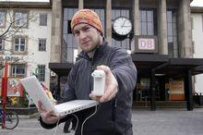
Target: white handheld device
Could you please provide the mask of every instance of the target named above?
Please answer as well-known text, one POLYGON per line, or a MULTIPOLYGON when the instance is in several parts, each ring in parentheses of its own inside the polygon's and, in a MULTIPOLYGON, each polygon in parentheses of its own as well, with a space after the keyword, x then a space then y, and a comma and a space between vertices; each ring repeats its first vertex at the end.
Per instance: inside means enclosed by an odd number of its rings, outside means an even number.
POLYGON ((105 85, 106 80, 106 76, 104 71, 102 70, 95 70, 92 74, 94 80, 93 83, 94 87, 93 85, 93 92, 92 93, 97 96, 101 96, 104 95, 105 88, 106 84, 105 85))

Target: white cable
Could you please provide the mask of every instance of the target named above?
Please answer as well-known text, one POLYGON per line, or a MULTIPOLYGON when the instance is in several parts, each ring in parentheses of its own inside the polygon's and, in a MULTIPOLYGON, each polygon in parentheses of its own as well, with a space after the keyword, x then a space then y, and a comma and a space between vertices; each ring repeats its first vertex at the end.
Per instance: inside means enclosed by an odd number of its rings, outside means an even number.
MULTIPOLYGON (((81 126, 81 135, 83 135, 83 128, 86 121, 96 114, 97 110, 97 106, 95 106, 95 111, 89 116, 84 120, 81 126)), ((79 124, 79 119, 77 115, 73 114, 72 114, 76 119, 77 121, 75 129, 75 133, 76 132, 79 124)), ((59 123, 60 119, 58 119, 55 130, 53 135, 56 135, 57 130, 59 126, 59 123)))
POLYGON ((95 106, 95 111, 89 116, 84 120, 81 126, 81 135, 83 135, 83 128, 86 121, 94 115, 96 114, 97 110, 97 106, 95 106))
POLYGON ((73 114, 72 114, 76 119, 77 121, 75 129, 75 133, 76 132, 79 124, 79 119, 77 115, 73 114))

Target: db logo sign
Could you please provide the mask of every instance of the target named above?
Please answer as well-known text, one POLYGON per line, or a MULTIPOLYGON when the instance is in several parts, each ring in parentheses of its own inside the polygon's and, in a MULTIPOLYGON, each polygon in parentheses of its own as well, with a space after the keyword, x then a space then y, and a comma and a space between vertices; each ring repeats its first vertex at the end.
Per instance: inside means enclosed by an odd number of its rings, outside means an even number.
POLYGON ((138 38, 138 49, 143 50, 155 50, 155 40, 153 39, 147 38, 149 39, 144 38, 140 38, 139 40, 138 38))

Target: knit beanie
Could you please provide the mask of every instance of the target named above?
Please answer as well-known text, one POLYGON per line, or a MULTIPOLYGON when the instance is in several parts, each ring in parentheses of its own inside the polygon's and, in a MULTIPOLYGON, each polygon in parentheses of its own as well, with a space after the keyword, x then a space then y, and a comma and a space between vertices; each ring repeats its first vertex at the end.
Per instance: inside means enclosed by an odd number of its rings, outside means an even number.
POLYGON ((95 28, 103 35, 103 29, 101 21, 97 13, 92 10, 88 9, 82 9, 78 11, 77 11, 72 18, 71 25, 71 29, 73 32, 74 27, 79 24, 83 23, 88 24, 94 27, 95 28))

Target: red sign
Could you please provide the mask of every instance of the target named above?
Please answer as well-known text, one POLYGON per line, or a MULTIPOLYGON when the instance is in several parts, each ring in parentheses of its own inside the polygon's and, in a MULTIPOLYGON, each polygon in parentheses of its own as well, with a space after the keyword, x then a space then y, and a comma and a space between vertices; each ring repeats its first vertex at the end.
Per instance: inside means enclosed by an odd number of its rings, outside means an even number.
POLYGON ((24 95, 24 89, 21 83, 20 84, 19 78, 9 78, 8 81, 8 87, 7 96, 8 96, 23 97, 24 95))

